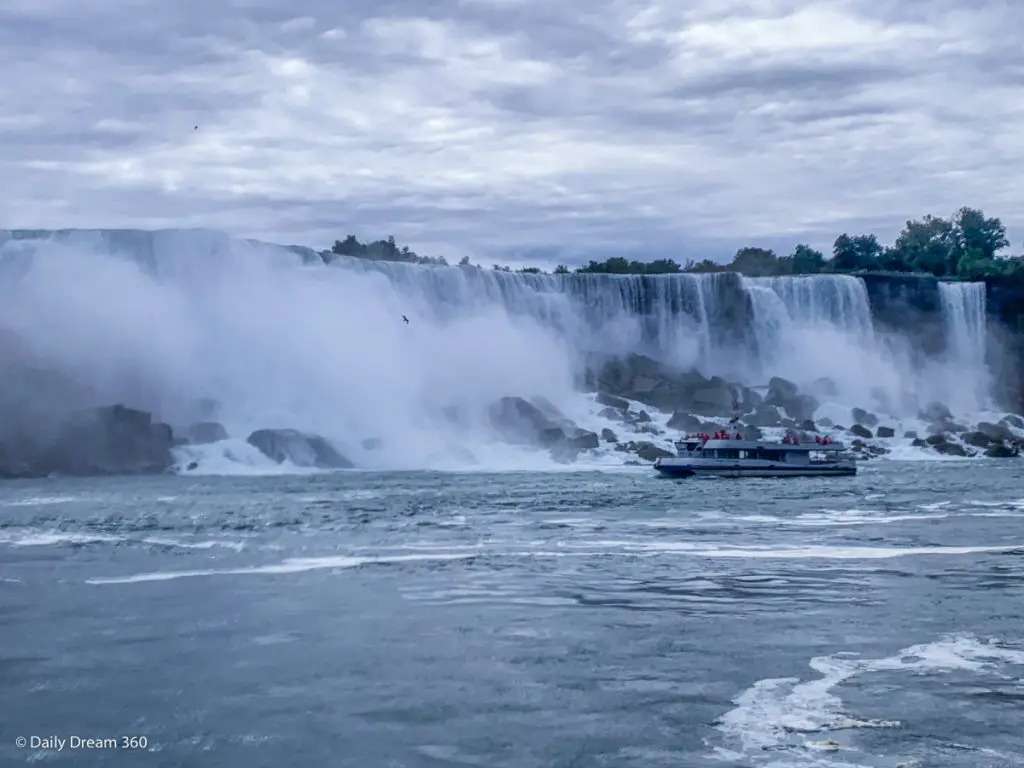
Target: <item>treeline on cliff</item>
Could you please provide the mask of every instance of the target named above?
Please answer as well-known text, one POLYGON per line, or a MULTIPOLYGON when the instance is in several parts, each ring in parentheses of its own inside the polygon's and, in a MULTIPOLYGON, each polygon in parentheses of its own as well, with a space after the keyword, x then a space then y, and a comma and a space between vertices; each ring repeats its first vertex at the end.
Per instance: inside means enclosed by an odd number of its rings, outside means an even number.
MULTIPOLYGON (((558 264, 553 274, 647 274, 698 273, 732 271, 751 277, 878 272, 930 275, 947 279, 1024 282, 1024 256, 1007 256, 999 253, 1009 246, 1005 227, 999 218, 985 216, 982 210, 964 207, 947 219, 930 215, 908 222, 891 245, 882 245, 874 234, 840 234, 835 240, 829 256, 805 244, 797 245, 791 254, 780 256, 770 249, 749 246, 739 249, 729 263, 723 264, 706 259, 681 265, 672 259, 659 259, 646 262, 616 256, 600 262, 594 261, 573 270, 558 264)), ((397 246, 393 237, 363 244, 353 234, 320 255, 328 262, 340 255, 375 260, 425 264, 447 265, 446 258, 421 256, 403 246, 397 246)), ((515 271, 522 273, 544 273, 539 267, 525 267, 515 271)), ((493 270, 513 271, 507 266, 495 264, 493 270)), ((458 265, 470 265, 469 257, 462 257, 458 265)))

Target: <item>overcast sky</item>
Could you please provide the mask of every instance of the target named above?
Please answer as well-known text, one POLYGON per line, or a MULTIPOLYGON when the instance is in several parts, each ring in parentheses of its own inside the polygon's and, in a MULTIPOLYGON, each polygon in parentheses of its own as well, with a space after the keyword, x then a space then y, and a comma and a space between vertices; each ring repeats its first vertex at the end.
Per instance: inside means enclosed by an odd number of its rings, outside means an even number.
POLYGON ((834 2, 771 0, 448 0, 3 0, 0 11, 0 227, 210 227, 249 237, 322 247, 352 231, 364 240, 390 234, 422 253, 529 262, 542 254, 571 263, 619 252, 636 257, 717 258, 747 243, 787 248, 801 239, 827 248, 838 232, 873 231, 888 242, 908 217, 948 215, 961 205, 975 205, 1007 222, 1016 252, 1024 235, 1024 3, 1019 0, 841 0, 834 2))

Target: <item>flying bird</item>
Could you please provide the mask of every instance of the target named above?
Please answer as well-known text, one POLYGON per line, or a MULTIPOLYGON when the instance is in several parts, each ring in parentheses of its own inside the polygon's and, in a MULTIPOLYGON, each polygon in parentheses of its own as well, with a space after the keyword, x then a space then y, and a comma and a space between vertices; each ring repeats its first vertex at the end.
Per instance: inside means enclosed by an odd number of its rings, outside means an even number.
POLYGON ((405 324, 408 324, 409 322, 408 318, 407 318, 403 313, 402 318, 405 324))

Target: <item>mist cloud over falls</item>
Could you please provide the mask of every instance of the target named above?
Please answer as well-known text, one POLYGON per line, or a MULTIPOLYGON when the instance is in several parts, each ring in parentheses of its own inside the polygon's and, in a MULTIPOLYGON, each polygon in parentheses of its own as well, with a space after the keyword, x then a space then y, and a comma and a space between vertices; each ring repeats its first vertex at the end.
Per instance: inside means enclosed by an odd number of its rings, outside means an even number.
MULTIPOLYGON (((897 409, 908 390, 923 401, 937 397, 969 411, 984 406, 983 371, 964 371, 963 361, 947 357, 922 361, 908 340, 881 336, 874 331, 862 281, 836 275, 778 281, 744 280, 733 274, 644 277, 519 275, 472 268, 439 268, 343 260, 327 266, 312 253, 197 231, 138 232, 134 231, 0 234, 0 352, 8 375, 31 364, 61 374, 75 384, 71 389, 22 387, 21 400, 0 407, 21 408, 27 397, 37 411, 56 413, 75 407, 121 402, 148 410, 179 428, 204 417, 203 399, 219 403, 216 417, 237 438, 259 428, 293 428, 324 434, 367 466, 421 466, 453 444, 474 447, 493 437, 483 417, 488 405, 504 395, 541 396, 570 411, 580 399, 574 392, 587 354, 638 352, 754 385, 777 373, 806 386, 822 375, 836 379, 838 400, 868 407, 885 398, 897 409), (360 446, 365 438, 381 438, 384 450, 366 452, 360 446)), ((976 354, 977 306, 968 294, 950 297, 954 355, 976 354)))
MULTIPOLYGON (((210 397, 222 404, 217 417, 237 436, 259 427, 295 427, 331 436, 344 446, 367 437, 383 437, 394 461, 413 460, 443 438, 442 408, 458 405, 470 415, 509 392, 545 394, 556 401, 571 389, 572 349, 530 317, 512 317, 499 305, 471 306, 440 319, 422 296, 394 284, 384 275, 325 266, 303 266, 301 255, 279 247, 240 241, 210 233, 172 233, 110 235, 77 233, 65 239, 8 240, 0 252, 0 327, 42 366, 59 371, 88 387, 92 403, 121 402, 152 410, 174 424, 200 417, 195 402, 210 397)), ((45 405, 58 410, 66 404, 54 401, 45 405)))

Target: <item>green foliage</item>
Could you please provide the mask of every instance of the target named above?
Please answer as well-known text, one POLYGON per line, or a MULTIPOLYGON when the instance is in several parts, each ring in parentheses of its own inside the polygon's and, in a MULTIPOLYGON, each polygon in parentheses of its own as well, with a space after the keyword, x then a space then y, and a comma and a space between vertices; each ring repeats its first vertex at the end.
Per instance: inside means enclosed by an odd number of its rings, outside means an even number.
POLYGON ((649 262, 630 261, 622 257, 612 257, 603 262, 590 261, 588 265, 576 269, 575 273, 598 274, 674 274, 682 271, 680 265, 671 259, 660 259, 649 262))
POLYGON ((791 274, 816 274, 824 271, 826 263, 824 255, 819 251, 804 244, 797 244, 791 257, 792 261, 791 274))
POLYGON ((728 266, 722 264, 708 259, 704 259, 698 262, 691 260, 683 268, 682 272, 693 273, 708 273, 729 271, 728 266))
POLYGON ((833 257, 829 266, 829 271, 838 272, 847 272, 865 270, 878 269, 881 258, 884 252, 875 235, 857 235, 853 236, 843 233, 835 241, 833 247, 833 257))
POLYGON ((448 265, 444 257, 430 257, 420 256, 406 246, 398 247, 393 236, 389 236, 386 240, 379 240, 365 244, 359 241, 355 236, 350 234, 342 241, 336 241, 330 251, 321 254, 325 261, 329 262, 338 256, 346 256, 376 261, 398 262, 424 264, 448 265))
MULTIPOLYGON (((790 255, 778 256, 772 250, 756 247, 742 247, 727 265, 708 259, 690 261, 683 267, 673 260, 665 258, 644 262, 614 256, 601 262, 593 261, 574 270, 577 274, 648 275, 734 271, 750 277, 876 271, 928 274, 942 278, 1024 283, 1024 256, 1008 257, 998 254, 1009 245, 1005 228, 1000 219, 986 217, 980 209, 963 207, 947 219, 928 215, 920 219, 908 221, 891 246, 883 247, 874 234, 842 234, 834 241, 831 258, 805 244, 798 244, 790 255)), ((342 241, 336 241, 331 250, 320 253, 326 263, 339 256, 423 264, 446 265, 444 257, 422 257, 405 246, 398 247, 393 237, 363 244, 352 234, 342 241)), ((544 274, 539 267, 523 267, 516 271, 522 274, 544 274)), ((552 274, 571 274, 567 266, 558 264, 552 274)), ((493 264, 495 271, 512 272, 509 266, 493 264)), ((472 266, 466 255, 458 263, 460 267, 472 266)))

